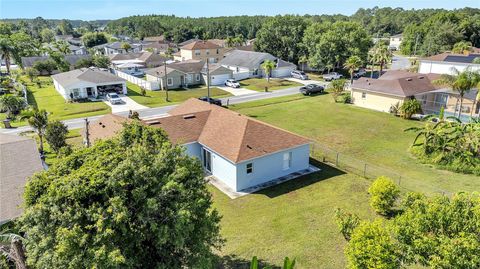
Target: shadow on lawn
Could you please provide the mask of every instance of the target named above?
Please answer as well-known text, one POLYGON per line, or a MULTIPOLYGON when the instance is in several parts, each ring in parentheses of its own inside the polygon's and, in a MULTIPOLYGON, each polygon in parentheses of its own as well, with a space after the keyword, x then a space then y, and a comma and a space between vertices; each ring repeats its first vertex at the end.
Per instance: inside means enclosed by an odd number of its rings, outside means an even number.
POLYGON ((320 169, 320 171, 293 179, 275 186, 270 187, 259 191, 254 194, 262 194, 267 196, 270 198, 274 198, 278 196, 283 195, 310 185, 327 179, 345 174, 345 172, 338 169, 334 167, 318 161, 318 160, 310 158, 310 164, 320 169))
MULTIPOLYGON (((248 269, 250 268, 251 260, 247 260, 239 257, 235 255, 226 255, 228 256, 218 257, 217 265, 213 268, 218 269, 248 269)), ((260 259, 259 260, 259 268, 263 268, 267 266, 268 266, 273 269, 279 269, 282 267, 275 266, 268 263, 260 259)))

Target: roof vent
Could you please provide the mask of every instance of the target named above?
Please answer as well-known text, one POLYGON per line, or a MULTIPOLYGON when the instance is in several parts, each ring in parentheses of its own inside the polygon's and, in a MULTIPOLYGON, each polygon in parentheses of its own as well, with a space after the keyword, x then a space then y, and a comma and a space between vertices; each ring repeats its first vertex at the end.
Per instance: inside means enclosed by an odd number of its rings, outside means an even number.
POLYGON ((247 143, 246 147, 249 149, 254 149, 249 145, 247 143))
POLYGON ((412 78, 408 78, 405 80, 409 81, 412 81, 412 78))
POLYGON ((152 120, 154 121, 147 121, 146 124, 150 125, 159 124, 161 123, 157 120, 152 120))
POLYGON ((419 76, 418 79, 424 79, 424 76, 419 76))
POLYGON ((368 85, 371 85, 370 81, 369 83, 368 81, 368 85))
POLYGON ((185 115, 184 114, 183 119, 191 119, 197 117, 193 114, 187 114, 189 115, 185 115))

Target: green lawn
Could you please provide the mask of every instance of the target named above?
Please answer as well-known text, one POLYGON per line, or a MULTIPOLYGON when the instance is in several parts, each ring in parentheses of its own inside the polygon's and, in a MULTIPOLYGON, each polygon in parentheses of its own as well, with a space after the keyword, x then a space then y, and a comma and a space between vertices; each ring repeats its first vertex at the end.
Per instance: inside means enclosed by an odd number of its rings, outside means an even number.
POLYGON ((264 78, 251 78, 244 80, 240 81, 240 85, 245 88, 256 91, 263 92, 265 91, 265 87, 268 87, 268 90, 271 91, 282 89, 299 86, 302 86, 303 84, 283 79, 278 79, 274 78, 270 79, 270 83, 264 78))
POLYGON ((389 114, 361 108, 350 105, 334 103, 330 94, 313 97, 292 96, 247 103, 231 106, 233 109, 261 120, 311 138, 319 144, 340 152, 340 162, 348 162, 363 167, 363 163, 357 160, 362 160, 372 164, 372 170, 378 166, 386 169, 375 169, 379 171, 386 171, 402 176, 394 180, 400 180, 402 186, 408 189, 421 191, 429 193, 441 192, 476 191, 480 190, 480 178, 473 175, 466 175, 435 169, 430 166, 421 164, 410 154, 408 150, 416 134, 403 132, 407 128, 424 123, 400 119, 389 114))
MULTIPOLYGON (((28 92, 28 101, 30 105, 39 109, 45 109, 50 113, 49 118, 53 120, 54 119, 62 120, 76 118, 85 117, 110 113, 111 110, 109 106, 100 101, 96 102, 70 103, 66 102, 64 98, 56 91, 50 77, 38 77, 41 81, 41 88, 34 84, 27 80, 29 79, 22 78, 23 83, 27 86, 28 92)), ((13 122, 13 126, 27 125, 27 122, 18 120, 13 122)), ((5 117, 4 113, 1 113, 0 118, 1 120, 5 117)))
MULTIPOLYGON (((127 81, 128 89, 128 96, 138 103, 150 107, 157 107, 169 105, 181 102, 193 97, 194 98, 202 97, 207 95, 207 87, 197 87, 186 90, 184 89, 176 89, 168 91, 170 102, 165 102, 165 91, 146 91, 146 96, 142 96, 140 87, 127 81)), ((225 97, 232 96, 230 93, 215 87, 211 87, 210 92, 211 96, 215 98, 221 98, 225 97)))
POLYGON ((221 223, 221 234, 226 239, 226 243, 219 254, 227 264, 226 268, 250 268, 246 266, 253 256, 257 256, 261 260, 271 265, 280 266, 284 257, 288 256, 297 260, 296 268, 346 268, 343 250, 346 242, 333 221, 334 210, 338 207, 357 214, 363 219, 372 219, 376 215, 369 209, 367 190, 370 182, 351 174, 346 174, 334 168, 324 165, 319 165, 321 172, 284 183, 253 194, 232 200, 215 188, 210 186, 214 199, 214 205, 223 217, 221 223))

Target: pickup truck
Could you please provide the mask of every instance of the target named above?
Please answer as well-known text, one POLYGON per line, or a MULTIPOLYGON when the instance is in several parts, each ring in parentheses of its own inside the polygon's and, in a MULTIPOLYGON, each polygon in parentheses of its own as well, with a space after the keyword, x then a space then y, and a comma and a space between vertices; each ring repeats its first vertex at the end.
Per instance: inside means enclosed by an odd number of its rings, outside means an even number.
POLYGON ((323 75, 324 80, 327 81, 337 80, 343 78, 343 75, 340 74, 336 72, 330 72, 330 73, 323 75))

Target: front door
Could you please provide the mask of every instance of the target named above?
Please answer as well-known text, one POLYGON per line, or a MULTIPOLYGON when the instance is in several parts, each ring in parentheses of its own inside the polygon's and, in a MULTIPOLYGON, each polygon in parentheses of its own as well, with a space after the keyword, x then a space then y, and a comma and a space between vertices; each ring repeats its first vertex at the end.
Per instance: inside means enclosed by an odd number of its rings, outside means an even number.
POLYGON ((210 152, 204 148, 202 149, 203 165, 203 166, 206 171, 210 172, 212 171, 211 168, 212 168, 211 165, 212 165, 211 160, 212 159, 211 152, 210 152))
POLYGON ((89 97, 93 96, 93 88, 91 87, 87 87, 86 90, 88 98, 89 97))

